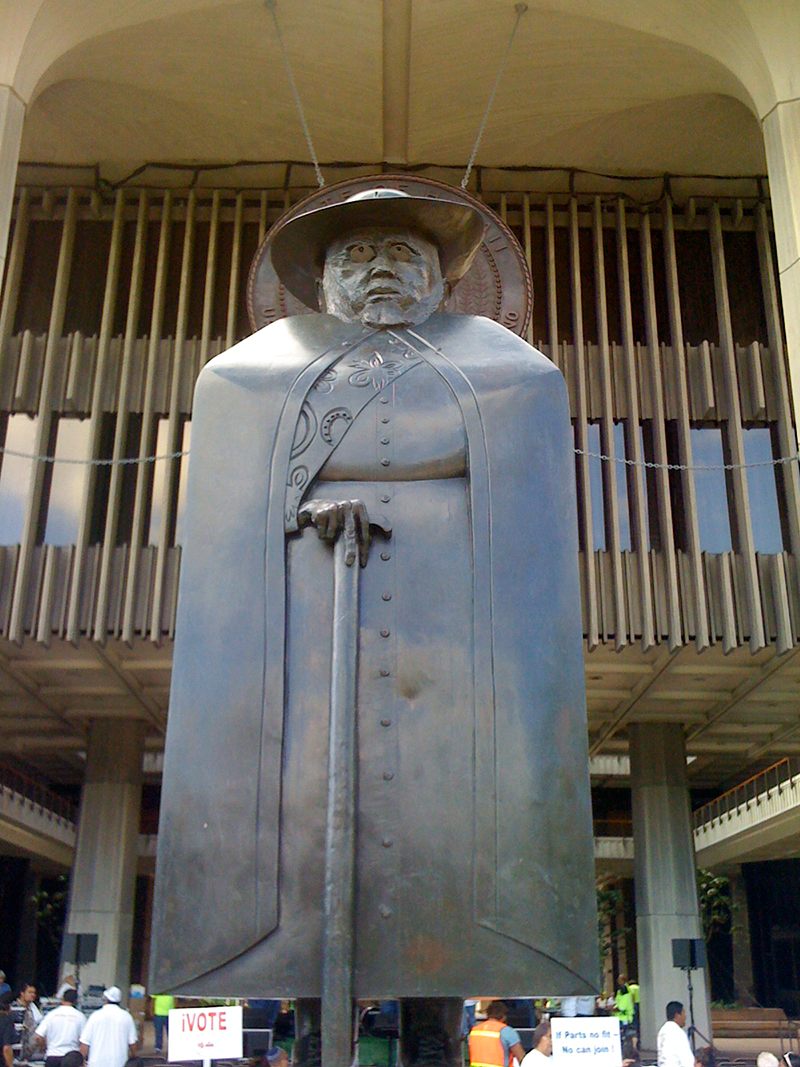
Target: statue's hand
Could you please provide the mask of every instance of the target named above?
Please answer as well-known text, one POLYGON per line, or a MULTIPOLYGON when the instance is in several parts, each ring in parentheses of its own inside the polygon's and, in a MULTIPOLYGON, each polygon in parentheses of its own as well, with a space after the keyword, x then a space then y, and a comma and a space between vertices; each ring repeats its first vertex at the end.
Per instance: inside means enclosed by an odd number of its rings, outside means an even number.
POLYGON ((354 563, 357 553, 361 567, 366 566, 371 540, 370 523, 366 507, 360 500, 333 501, 312 499, 301 505, 298 514, 298 524, 301 529, 307 526, 314 526, 320 538, 332 544, 341 533, 345 542, 345 562, 349 567, 354 563))

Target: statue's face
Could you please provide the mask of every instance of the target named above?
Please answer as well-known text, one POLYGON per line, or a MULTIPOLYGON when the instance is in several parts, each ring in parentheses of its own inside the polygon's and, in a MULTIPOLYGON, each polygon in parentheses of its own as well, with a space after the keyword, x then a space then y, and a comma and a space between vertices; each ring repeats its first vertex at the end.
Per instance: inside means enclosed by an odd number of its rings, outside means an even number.
POLYGON ((354 232, 333 242, 328 249, 323 273, 321 302, 324 310, 345 321, 360 321, 372 327, 409 325, 423 322, 441 305, 444 295, 444 287, 437 249, 431 242, 409 231, 372 228, 354 232))

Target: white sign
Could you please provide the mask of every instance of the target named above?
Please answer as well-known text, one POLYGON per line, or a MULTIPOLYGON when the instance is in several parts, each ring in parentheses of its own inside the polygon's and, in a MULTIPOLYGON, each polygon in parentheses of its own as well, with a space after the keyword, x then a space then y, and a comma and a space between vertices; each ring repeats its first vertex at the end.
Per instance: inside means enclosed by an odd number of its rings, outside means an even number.
POLYGON ((553 1067, 591 1067, 619 1067, 622 1061, 619 1022, 616 1017, 592 1017, 556 1018, 551 1020, 553 1067))
POLYGON ((217 1006, 185 1009, 173 1009, 169 1011, 168 1061, 227 1059, 241 1059, 243 1055, 242 1020, 242 1006, 217 1006))

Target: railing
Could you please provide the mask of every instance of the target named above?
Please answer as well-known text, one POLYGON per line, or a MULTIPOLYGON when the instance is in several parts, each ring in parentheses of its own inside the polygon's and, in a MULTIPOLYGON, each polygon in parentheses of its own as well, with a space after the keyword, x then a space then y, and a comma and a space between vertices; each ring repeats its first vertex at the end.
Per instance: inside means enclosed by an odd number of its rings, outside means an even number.
POLYGON ((758 804, 765 794, 768 798, 774 789, 780 792, 782 788, 788 784, 794 776, 800 774, 800 757, 785 757, 697 809, 693 814, 693 829, 698 829, 703 825, 732 812, 743 806, 749 807, 752 802, 758 804))
POLYGON ((4 787, 26 798, 38 806, 51 812, 71 822, 75 822, 77 817, 77 806, 71 801, 42 785, 33 778, 6 764, 0 764, 0 787, 4 787))

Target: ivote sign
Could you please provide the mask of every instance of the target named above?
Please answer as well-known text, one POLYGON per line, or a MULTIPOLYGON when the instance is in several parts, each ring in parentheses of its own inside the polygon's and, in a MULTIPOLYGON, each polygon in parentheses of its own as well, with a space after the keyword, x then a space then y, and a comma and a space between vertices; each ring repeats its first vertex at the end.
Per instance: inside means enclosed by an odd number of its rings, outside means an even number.
POLYGON ((241 1059, 243 1054, 242 1023, 242 1007, 221 1006, 184 1009, 172 1009, 169 1013, 169 1036, 168 1061, 227 1059, 241 1059))

